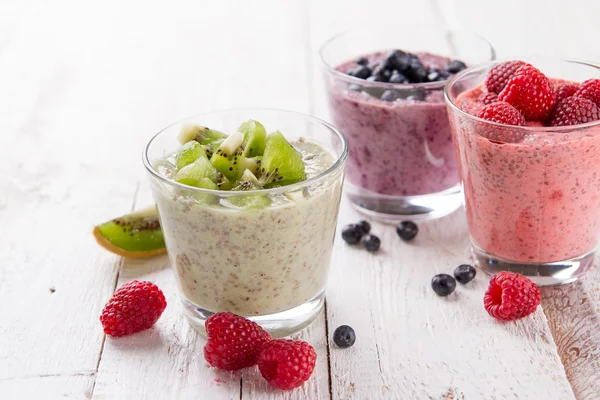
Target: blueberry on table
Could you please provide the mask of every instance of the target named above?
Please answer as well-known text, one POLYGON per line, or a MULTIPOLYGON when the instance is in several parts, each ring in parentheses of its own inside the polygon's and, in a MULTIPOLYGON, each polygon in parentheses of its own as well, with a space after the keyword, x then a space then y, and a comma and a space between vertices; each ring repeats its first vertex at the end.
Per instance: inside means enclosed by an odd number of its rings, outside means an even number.
POLYGON ((385 90, 382 94, 380 98, 384 101, 391 102, 395 101, 399 97, 396 91, 392 90, 385 90))
POLYGON ((359 243, 363 235, 363 231, 357 224, 351 224, 344 227, 342 231, 342 238, 346 243, 351 244, 355 244, 359 243))
POLYGON ((376 236, 371 234, 369 234, 365 236, 363 240, 363 244, 364 248, 368 251, 373 252, 377 251, 380 247, 381 243, 380 239, 376 236))
POLYGON ((472 265, 464 264, 457 267, 454 272, 454 276, 457 281, 462 284, 466 284, 474 279, 476 275, 476 270, 472 265))
POLYGON ((455 279, 451 276, 447 274, 438 274, 433 277, 431 283, 432 288, 437 295, 442 296, 447 296, 454 292, 456 287, 456 283, 455 279))
POLYGON ((357 225, 359 226, 364 234, 368 234, 370 232, 371 226, 368 221, 364 220, 361 220, 357 225))
POLYGON ((356 337, 355 331, 351 327, 346 325, 339 326, 334 332, 333 340, 336 345, 341 348, 346 348, 350 347, 355 343, 356 337))
POLYGON ((396 226, 396 231, 399 237, 406 241, 411 240, 415 238, 418 232, 418 226, 414 222, 410 221, 402 221, 396 226))
POLYGON ((362 65, 355 68, 350 71, 349 72, 350 75, 360 79, 364 79, 368 78, 371 74, 372 72, 370 68, 362 65))
POLYGON ((455 74, 461 71, 466 68, 466 64, 458 60, 455 60, 448 62, 445 67, 445 69, 448 73, 455 74))

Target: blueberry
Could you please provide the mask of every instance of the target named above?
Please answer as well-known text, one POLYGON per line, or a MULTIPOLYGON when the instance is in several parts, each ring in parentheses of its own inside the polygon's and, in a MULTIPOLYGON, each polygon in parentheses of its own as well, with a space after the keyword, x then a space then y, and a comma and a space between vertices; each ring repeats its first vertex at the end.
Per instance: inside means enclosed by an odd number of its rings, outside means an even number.
POLYGON ((471 281, 475 278, 476 274, 476 270, 472 265, 464 264, 457 267, 454 272, 454 276, 459 283, 465 284, 471 281))
POLYGON ((384 101, 391 102, 395 101, 399 97, 396 91, 392 90, 385 90, 382 94, 380 98, 384 101))
POLYGON ((364 79, 368 78, 371 74, 372 72, 370 68, 369 67, 360 65, 349 72, 350 75, 360 79, 364 79))
POLYGON ((455 60, 448 62, 445 67, 445 69, 448 73, 455 74, 461 71, 466 68, 466 64, 458 60, 455 60))
POLYGON ((456 283, 455 279, 451 276, 447 274, 438 274, 432 278, 431 285, 434 292, 440 296, 447 296, 452 293, 453 293, 456 287, 456 283))
POLYGON ((364 234, 368 234, 370 231, 371 227, 369 223, 365 220, 361 220, 357 225, 359 226, 363 233, 364 234))
POLYGON ((387 59, 388 63, 392 68, 402 72, 406 71, 409 67, 412 61, 415 56, 410 54, 408 54, 399 50, 395 50, 388 54, 387 59))
POLYGON ((363 245, 367 251, 373 252, 377 251, 380 247, 381 243, 380 239, 376 236, 371 234, 369 234, 364 237, 363 241, 363 245))
POLYGON ((406 70, 405 75, 409 79, 411 83, 419 83, 427 81, 428 71, 417 58, 411 62, 410 67, 406 70))
POLYGON ((408 79, 401 73, 396 70, 394 70, 389 80, 390 83, 401 84, 408 83, 408 79))
POLYGON ((377 77, 377 81, 386 82, 388 82, 392 74, 392 70, 386 68, 386 67, 385 63, 383 63, 373 70, 372 75, 373 76, 377 77))
POLYGON ((397 225, 396 229, 397 233, 403 240, 408 241, 414 239, 418 232, 418 226, 414 222, 410 221, 402 221, 397 225))
POLYGON ((366 66, 368 65, 368 59, 364 57, 358 57, 354 62, 359 65, 366 66))
POLYGON ((440 71, 436 69, 431 69, 433 70, 430 70, 428 75, 427 78, 428 81, 431 82, 441 81, 445 79, 445 78, 440 71))
POLYGON ((336 345, 341 348, 346 348, 350 347, 355 343, 356 337, 355 331, 349 325, 343 325, 335 329, 333 336, 333 340, 336 345))
POLYGON ((357 84, 350 84, 348 87, 348 88, 350 91, 354 91, 359 92, 363 90, 362 86, 361 86, 357 84))
POLYGON ((351 224, 344 227, 342 231, 342 237, 345 242, 349 244, 355 244, 359 243, 363 235, 362 229, 358 225, 354 224, 351 224))

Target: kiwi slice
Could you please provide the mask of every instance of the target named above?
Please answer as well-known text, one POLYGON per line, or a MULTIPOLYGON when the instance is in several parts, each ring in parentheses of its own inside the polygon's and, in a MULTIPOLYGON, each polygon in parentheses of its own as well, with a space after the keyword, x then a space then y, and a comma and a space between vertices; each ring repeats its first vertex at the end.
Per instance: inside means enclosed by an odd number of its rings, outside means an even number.
POLYGON ((179 152, 175 155, 175 164, 177 169, 181 169, 197 160, 199 158, 203 156, 207 159, 207 154, 204 146, 203 146, 195 140, 191 140, 183 145, 179 152))
POLYGON ((157 211, 155 205, 145 209, 113 219, 102 224, 94 227, 93 233, 96 240, 101 246, 110 251, 123 257, 138 258, 143 258, 165 253, 166 249, 157 211))
MULTIPOLYGON (((261 208, 270 205, 271 201, 266 195, 257 194, 255 195, 248 195, 231 197, 229 200, 234 206, 245 208, 261 208)), ((264 188, 254 174, 250 170, 246 169, 239 180, 236 182, 236 186, 231 190, 236 191, 250 191, 259 190, 264 188)))
POLYGON ((206 157, 200 157, 195 161, 179 170, 175 177, 175 181, 186 185, 210 189, 217 189, 216 184, 219 176, 217 171, 206 157), (212 184, 212 185, 208 183, 209 180, 212 184))
POLYGON ((179 136, 179 143, 184 144, 192 140, 196 140, 198 142, 203 145, 210 145, 216 147, 228 136, 223 133, 200 125, 187 123, 183 124, 179 136))
POLYGON ((237 130, 244 135, 243 148, 243 156, 250 157, 262 156, 264 152, 266 141, 266 130, 262 124, 254 120, 248 120, 241 125, 237 130))
POLYGON ((241 132, 236 132, 227 137, 212 156, 210 160, 213 166, 231 182, 237 181, 247 168, 254 173, 258 171, 261 161, 261 157, 255 157, 249 158, 242 155, 243 151, 242 143, 244 138, 241 132))
POLYGON ((261 173, 260 182, 266 188, 289 185, 306 179, 305 166, 300 153, 294 149, 292 145, 287 141, 281 132, 277 131, 268 135, 260 169, 261 173))

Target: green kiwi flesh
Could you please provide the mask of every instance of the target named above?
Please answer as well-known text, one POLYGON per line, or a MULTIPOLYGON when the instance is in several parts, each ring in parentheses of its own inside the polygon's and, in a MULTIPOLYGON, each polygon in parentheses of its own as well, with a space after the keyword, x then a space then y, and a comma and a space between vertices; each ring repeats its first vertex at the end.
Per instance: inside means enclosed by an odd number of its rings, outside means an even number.
POLYGON ((292 145, 287 141, 281 132, 278 131, 268 135, 260 169, 260 181, 266 189, 267 188, 289 185, 306 179, 305 166, 300 153, 294 149, 292 145))
POLYGON ((195 161, 179 170, 175 176, 175 180, 180 183, 191 186, 217 190, 218 188, 216 183, 219 177, 218 171, 214 167, 206 157, 200 157, 195 161))
POLYGON ((183 124, 179 136, 179 143, 184 144, 191 140, 195 140, 203 145, 210 145, 216 148, 227 136, 223 133, 200 125, 194 124, 183 124))
MULTIPOLYGON (((243 195, 231 197, 229 200, 234 206, 245 208, 260 208, 268 206, 271 202, 268 196, 260 194, 253 195, 247 194, 249 195, 243 195)), ((236 183, 236 186, 231 190, 236 191, 250 191, 259 190, 263 188, 259 181, 251 171, 247 169, 236 183)))
POLYGON ((254 157, 263 155, 266 143, 266 130, 262 124, 254 120, 248 120, 241 125, 237 130, 244 135, 243 147, 243 151, 242 155, 246 157, 254 157))
POLYGON ((192 140, 183 145, 175 157, 175 164, 178 170, 190 164, 191 164, 199 158, 203 156, 207 158, 206 148, 196 141, 192 140))

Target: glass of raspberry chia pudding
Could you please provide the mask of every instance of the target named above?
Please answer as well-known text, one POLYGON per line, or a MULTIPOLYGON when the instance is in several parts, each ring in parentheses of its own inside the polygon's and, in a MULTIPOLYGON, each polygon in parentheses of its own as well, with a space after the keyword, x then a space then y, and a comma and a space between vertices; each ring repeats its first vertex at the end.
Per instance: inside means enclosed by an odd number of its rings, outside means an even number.
POLYGON ((463 201, 446 108, 443 97, 443 89, 448 79, 468 65, 477 65, 494 59, 496 53, 488 42, 476 35, 465 32, 449 32, 433 27, 422 27, 423 32, 417 32, 400 24, 392 27, 358 28, 333 37, 319 50, 324 67, 324 77, 331 119, 349 141, 349 153, 346 192, 353 205, 360 211, 382 221, 395 222, 406 219, 426 219, 442 217, 457 209, 463 201))
POLYGON ((205 320, 215 312, 228 311, 247 317, 257 322, 276 337, 290 335, 311 323, 323 307, 347 156, 347 141, 332 125, 313 117, 293 112, 255 108, 210 112, 173 124, 157 134, 148 144, 144 153, 144 163, 149 174, 170 261, 177 279, 185 315, 194 327, 203 332, 205 320), (263 131, 261 140, 265 141, 265 132, 282 132, 266 135, 266 144, 254 146, 237 144, 237 153, 224 154, 222 150, 229 138, 220 132, 238 135, 244 126, 263 131), (201 147, 212 153, 177 171, 178 163, 186 157, 172 155, 187 154, 205 142, 193 135, 182 141, 185 131, 195 128, 217 133, 207 135, 207 141, 215 140, 214 144, 201 147), (287 183, 282 175, 298 172, 298 168, 278 168, 269 173, 268 163, 287 162, 280 157, 282 146, 287 146, 302 165, 302 181, 287 183), (217 179, 189 180, 196 168, 220 167, 218 162, 230 162, 232 166, 224 169, 226 180, 220 172, 217 179), (251 165, 250 160, 261 160, 263 168, 254 169, 255 178, 249 167, 235 183, 228 173, 241 164, 251 165), (278 134, 280 146, 267 157, 270 140, 278 134), (223 190, 223 178, 230 187, 223 190))
MULTIPOLYGON (((489 273, 508 270, 524 274, 539 285, 555 285, 573 282, 584 274, 593 264, 600 231, 600 137, 599 104, 580 97, 590 94, 578 91, 586 81, 600 88, 600 81, 591 82, 600 77, 600 67, 582 62, 560 61, 539 57, 518 61, 487 64, 465 70, 457 75, 449 82, 445 92, 465 196, 468 225, 474 256, 479 267, 489 273), (520 69, 526 61, 538 70, 528 67, 520 69), (499 103, 503 103, 503 111, 499 117, 499 103)), ((600 90, 596 99, 600 104, 600 90)))

